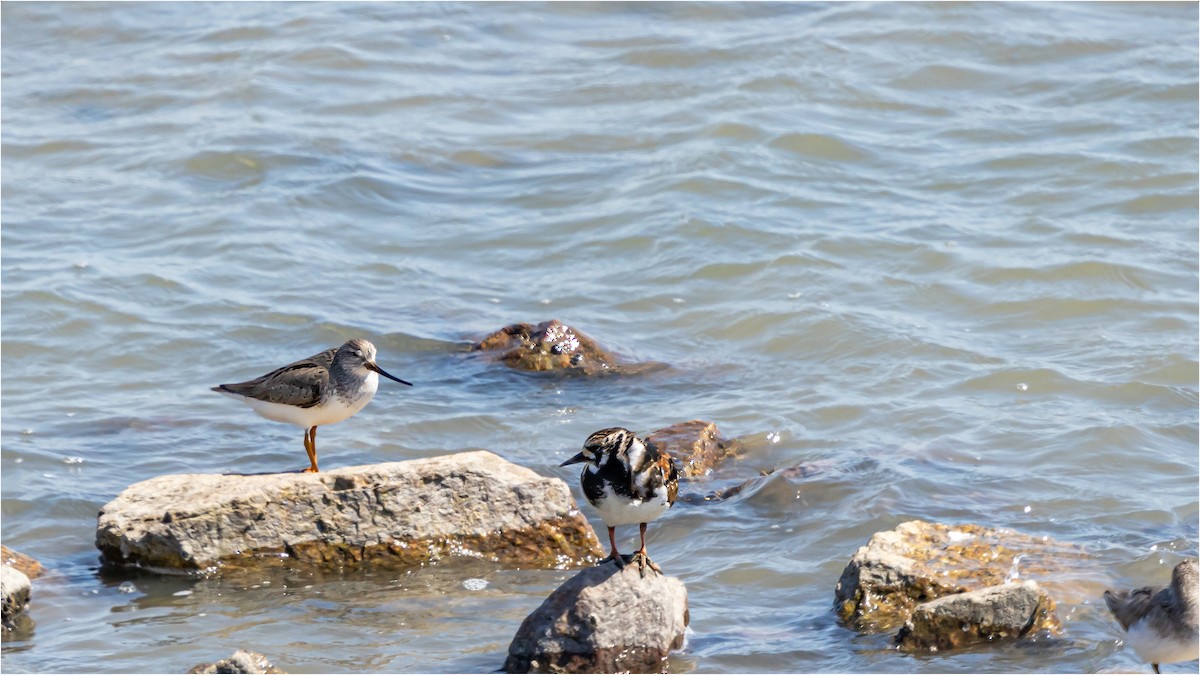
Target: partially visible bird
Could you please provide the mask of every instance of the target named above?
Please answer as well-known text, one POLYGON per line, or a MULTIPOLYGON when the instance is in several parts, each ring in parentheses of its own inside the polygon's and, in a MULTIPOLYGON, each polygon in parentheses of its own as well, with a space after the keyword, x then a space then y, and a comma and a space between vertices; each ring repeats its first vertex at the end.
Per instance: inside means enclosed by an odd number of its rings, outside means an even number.
POLYGON ((304 444, 311 465, 303 471, 317 473, 316 427, 342 421, 358 413, 373 397, 377 389, 380 375, 405 385, 413 385, 386 372, 375 363, 376 347, 368 340, 356 338, 307 358, 292 363, 249 381, 215 386, 212 390, 242 400, 261 416, 271 420, 293 424, 305 428, 304 444))
POLYGON ((1159 664, 1190 661, 1200 658, 1200 644, 1198 620, 1198 584, 1197 559, 1188 557, 1173 569, 1171 584, 1165 587, 1144 587, 1129 591, 1105 591, 1104 599, 1109 610, 1127 632, 1127 642, 1143 660, 1151 663, 1155 673, 1159 673, 1159 664))
POLYGON ((645 536, 647 523, 665 513, 675 502, 678 491, 677 471, 669 455, 652 444, 647 443, 626 428, 614 427, 597 431, 588 437, 581 452, 564 462, 561 466, 587 462, 581 473, 581 485, 588 502, 598 511, 608 530, 611 552, 603 562, 612 560, 621 568, 626 562, 617 551, 614 534, 616 526, 638 523, 642 546, 629 560, 638 559, 640 573, 644 578, 646 566, 661 574, 661 569, 650 560, 646 551, 645 536))

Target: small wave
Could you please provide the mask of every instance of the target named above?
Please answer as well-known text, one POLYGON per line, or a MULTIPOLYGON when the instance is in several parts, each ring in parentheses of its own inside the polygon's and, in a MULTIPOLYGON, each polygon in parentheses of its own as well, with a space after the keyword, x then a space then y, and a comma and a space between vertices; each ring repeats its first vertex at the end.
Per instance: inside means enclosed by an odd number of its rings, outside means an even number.
POLYGON ((183 161, 182 168, 185 175, 207 181, 222 183, 232 186, 247 187, 261 183, 266 175, 266 164, 262 158, 247 152, 231 152, 209 151, 196 154, 183 161))
POLYGON ((934 64, 919 67, 905 75, 891 81, 892 86, 903 90, 918 91, 941 90, 975 90, 992 92, 1003 89, 1011 83, 1010 78, 998 70, 982 68, 972 68, 956 65, 934 64))
POLYGON ((871 154, 832 135, 820 134, 788 133, 775 138, 769 145, 774 148, 817 159, 851 162, 862 161, 868 158, 871 154))
POLYGON ((700 135, 712 138, 731 139, 739 141, 753 141, 761 139, 764 135, 764 130, 744 124, 738 123, 726 122, 713 125, 703 130, 700 135))
POLYGON ((1154 285, 1144 278, 1151 272, 1133 265, 1091 260, 1039 267, 1010 267, 981 269, 972 274, 975 281, 991 286, 1012 287, 1016 285, 1028 284, 1049 289, 1060 289, 1065 284, 1071 285, 1080 284, 1086 286, 1094 296, 1106 283, 1115 283, 1125 287, 1146 291, 1153 290, 1154 285))
POLYGON ((371 63, 350 49, 341 46, 327 45, 326 46, 314 47, 290 53, 283 58, 283 62, 291 62, 307 67, 316 66, 322 68, 334 70, 363 70, 373 67, 371 63))
POLYGON ((1118 212, 1134 215, 1141 215, 1178 212, 1185 212, 1194 215, 1197 203, 1200 199, 1200 192, 1193 190, 1183 194, 1169 194, 1159 193, 1147 195, 1141 195, 1112 205, 1118 212))

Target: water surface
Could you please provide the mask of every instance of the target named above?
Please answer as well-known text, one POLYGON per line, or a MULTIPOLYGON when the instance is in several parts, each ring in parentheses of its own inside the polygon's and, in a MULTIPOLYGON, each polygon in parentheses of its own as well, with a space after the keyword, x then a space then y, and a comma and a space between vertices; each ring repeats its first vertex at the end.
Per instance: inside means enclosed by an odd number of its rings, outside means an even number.
POLYGON ((575 471, 556 467, 594 430, 619 423, 642 432, 698 416, 751 439, 749 451, 698 489, 728 486, 767 470, 807 462, 823 470, 715 505, 680 504, 650 529, 651 554, 689 588, 693 635, 670 665, 677 672, 1101 671, 1142 669, 1099 600, 1103 588, 1162 581, 1198 539, 1197 10, 1195 4, 4 4, 2 12, 2 540, 55 570, 35 585, 31 629, 4 643, 0 665, 8 672, 177 672, 248 646, 289 672, 490 672, 499 667, 516 626, 568 572, 498 570, 469 560, 409 571, 198 580, 100 575, 93 540, 97 510, 129 484, 165 473, 293 470, 305 466, 300 430, 263 420, 207 387, 248 378, 358 335, 375 341, 381 365, 417 387, 388 386, 355 419, 321 429, 321 465, 329 468, 483 448, 574 484, 575 471), (835 583, 849 556, 875 532, 913 518, 1008 527, 1085 546, 1090 563, 1058 597, 1064 640, 924 657, 897 654, 884 636, 860 636, 839 626, 831 610, 835 583), (464 354, 467 342, 508 323, 556 318, 576 326, 630 359, 670 362, 671 371, 636 378, 561 379, 514 374, 464 354))

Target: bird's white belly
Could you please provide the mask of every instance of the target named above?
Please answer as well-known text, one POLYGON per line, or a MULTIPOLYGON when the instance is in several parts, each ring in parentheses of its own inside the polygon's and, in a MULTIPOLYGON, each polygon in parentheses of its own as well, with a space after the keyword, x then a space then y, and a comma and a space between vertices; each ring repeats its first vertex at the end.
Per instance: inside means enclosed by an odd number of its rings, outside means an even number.
POLYGON ((665 487, 660 488, 649 501, 633 500, 614 494, 606 484, 604 488, 604 498, 592 503, 606 525, 614 527, 621 525, 638 524, 651 521, 662 515, 670 507, 667 498, 667 491, 665 487))
POLYGON ((1192 634, 1189 639, 1162 635, 1150 628, 1148 620, 1141 620, 1130 626, 1127 636, 1127 642, 1144 661, 1151 663, 1174 663, 1195 660, 1200 657, 1200 640, 1196 634, 1192 634))
POLYGON ((373 372, 364 382, 363 386, 349 399, 338 396, 332 396, 320 404, 306 408, 276 403, 230 394, 246 403, 258 414, 266 419, 306 427, 326 425, 342 421, 358 413, 370 402, 377 389, 379 379, 373 372))

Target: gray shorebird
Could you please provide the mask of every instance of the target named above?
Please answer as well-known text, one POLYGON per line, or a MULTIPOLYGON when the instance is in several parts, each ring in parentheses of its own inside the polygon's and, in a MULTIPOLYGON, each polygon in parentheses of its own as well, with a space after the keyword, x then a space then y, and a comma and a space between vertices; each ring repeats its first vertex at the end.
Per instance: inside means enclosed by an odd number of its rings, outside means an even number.
POLYGON ((212 390, 243 401, 262 417, 303 427, 305 431, 304 443, 311 465, 303 471, 317 473, 316 427, 342 421, 358 413, 376 394, 380 375, 405 385, 412 384, 386 372, 375 363, 376 347, 366 339, 352 339, 337 348, 332 348, 293 363, 246 382, 217 385, 212 390))
POLYGON ((1200 658, 1200 626, 1198 622, 1198 596, 1200 580, 1196 558, 1189 558, 1178 564, 1173 570, 1171 583, 1166 587, 1144 587, 1129 591, 1105 591, 1104 598, 1109 610, 1127 632, 1127 642, 1141 658, 1151 664, 1155 673, 1159 673, 1159 664, 1191 661, 1200 658))
POLYGON ((665 513, 675 502, 678 491, 678 478, 676 468, 666 452, 640 439, 628 429, 613 427, 592 433, 585 442, 582 451, 560 465, 565 466, 582 462, 587 462, 581 473, 581 486, 588 501, 596 509, 607 526, 611 549, 610 554, 602 563, 612 559, 620 568, 626 563, 618 552, 614 534, 616 525, 639 524, 641 547, 630 559, 638 559, 640 575, 644 576, 646 566, 661 574, 661 569, 650 560, 646 551, 645 536, 647 523, 665 513))

